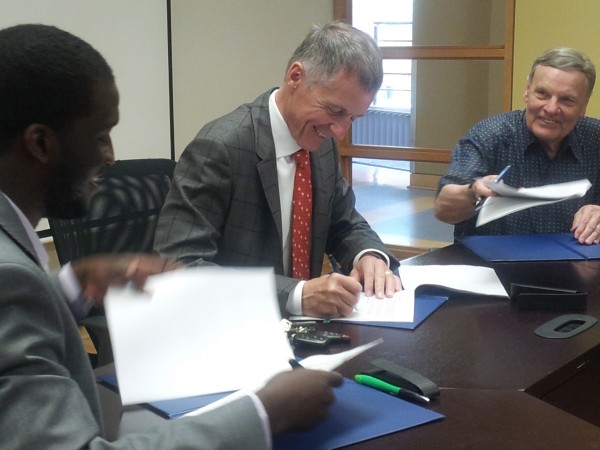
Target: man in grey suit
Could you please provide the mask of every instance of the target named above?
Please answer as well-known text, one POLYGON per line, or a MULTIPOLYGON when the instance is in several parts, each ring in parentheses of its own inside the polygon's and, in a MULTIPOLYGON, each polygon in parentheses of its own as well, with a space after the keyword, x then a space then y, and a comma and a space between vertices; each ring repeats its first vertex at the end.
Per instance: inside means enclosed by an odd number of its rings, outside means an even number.
POLYGON ((289 62, 283 84, 277 89, 266 92, 255 100, 204 126, 182 154, 175 171, 174 181, 159 219, 154 246, 161 254, 190 265, 213 264, 236 266, 269 266, 275 269, 281 311, 328 318, 351 315, 362 289, 368 295, 391 296, 401 288, 400 279, 391 272, 400 265, 355 208, 355 198, 351 188, 342 177, 336 140, 343 139, 353 120, 366 112, 381 84, 383 75, 381 56, 373 40, 366 34, 346 24, 334 22, 312 30, 296 50, 289 62), (312 182, 312 229, 310 243, 310 279, 302 280, 291 277, 291 254, 292 192, 296 164, 292 155, 300 149, 309 150, 312 182), (324 253, 333 255, 347 275, 321 276, 324 253))
POLYGON ((340 374, 300 369, 277 375, 258 391, 201 416, 171 421, 144 434, 132 434, 112 443, 103 439, 100 408, 94 377, 78 331, 75 315, 85 312, 88 303, 100 302, 109 284, 133 281, 141 285, 147 276, 175 266, 159 256, 143 255, 96 256, 81 260, 63 268, 56 278, 46 273, 47 255, 33 228, 45 216, 69 218, 84 214, 96 187, 93 180, 107 164, 115 162, 109 133, 118 120, 118 94, 111 69, 99 53, 77 37, 53 27, 41 25, 22 25, 0 30, 0 434, 0 449, 28 449, 136 448, 143 449, 215 448, 268 448, 272 433, 309 427, 326 415, 328 406, 333 400, 332 386, 342 383, 340 374))

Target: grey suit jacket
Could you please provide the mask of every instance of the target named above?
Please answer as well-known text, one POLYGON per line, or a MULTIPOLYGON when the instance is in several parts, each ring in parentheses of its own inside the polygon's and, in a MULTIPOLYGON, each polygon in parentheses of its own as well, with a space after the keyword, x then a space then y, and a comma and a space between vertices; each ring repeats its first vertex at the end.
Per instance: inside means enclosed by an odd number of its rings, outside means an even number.
MULTIPOLYGON (((243 105, 227 115, 205 125, 184 151, 177 164, 173 183, 160 216, 155 237, 155 248, 162 254, 182 261, 189 265, 214 264, 229 266, 262 266, 273 267, 277 276, 277 287, 280 305, 283 313, 290 292, 299 281, 284 276, 282 242, 282 226, 275 153, 268 108, 270 91, 263 94, 252 103, 243 105)), ((321 274, 324 253, 332 254, 347 273, 351 270, 354 257, 361 251, 368 248, 377 249, 389 255, 393 270, 399 266, 398 262, 355 208, 355 198, 351 188, 342 177, 337 147, 333 139, 327 139, 319 150, 311 153, 313 196, 313 214, 311 252, 311 278, 321 274)))
POLYGON ((0 193, 0 449, 50 449, 113 448, 142 449, 239 448, 266 448, 265 438, 257 413, 250 399, 246 398, 199 417, 166 422, 164 427, 142 435, 129 435, 112 444, 103 439, 100 410, 94 376, 80 338, 78 328, 56 279, 49 277, 39 265, 34 250, 18 217, 4 196, 0 193))

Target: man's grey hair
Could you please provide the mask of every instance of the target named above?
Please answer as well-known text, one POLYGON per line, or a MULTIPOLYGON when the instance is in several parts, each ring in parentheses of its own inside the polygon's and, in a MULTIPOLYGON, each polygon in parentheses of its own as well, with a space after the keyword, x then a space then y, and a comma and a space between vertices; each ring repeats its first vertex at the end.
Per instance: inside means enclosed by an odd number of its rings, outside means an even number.
POLYGON ((355 76, 361 85, 369 92, 376 92, 381 86, 383 79, 383 72, 381 54, 375 42, 368 34, 342 22, 331 22, 321 27, 315 26, 295 51, 289 61, 287 69, 295 62, 300 62, 306 70, 309 86, 314 83, 327 84, 339 71, 344 71, 355 76))
POLYGON ((528 82, 532 81, 536 68, 540 65, 554 68, 566 71, 578 71, 584 74, 588 83, 588 95, 591 95, 595 84, 596 74, 595 67, 591 60, 585 55, 571 48, 556 48, 548 50, 543 53, 533 62, 531 71, 528 77, 528 82))

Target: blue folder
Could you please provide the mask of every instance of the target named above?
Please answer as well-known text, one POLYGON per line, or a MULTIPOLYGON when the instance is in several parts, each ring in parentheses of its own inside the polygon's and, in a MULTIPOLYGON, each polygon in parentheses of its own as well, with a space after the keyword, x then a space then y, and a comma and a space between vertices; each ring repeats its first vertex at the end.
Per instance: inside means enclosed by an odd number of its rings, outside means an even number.
MULTIPOLYGON (((412 322, 382 322, 378 321, 368 322, 347 322, 349 323, 372 326, 406 329, 413 330, 423 322, 428 317, 439 308, 442 304, 448 300, 448 296, 444 295, 423 295, 415 293, 414 318, 412 322)), ((334 318, 331 322, 335 322, 334 318)))
POLYGON ((491 262, 522 261, 548 261, 600 259, 600 245, 589 245, 579 244, 572 233, 551 233, 549 234, 518 235, 478 236, 470 236, 457 238, 457 240, 486 261, 491 262))
MULTIPOLYGON (((335 389, 336 400, 331 407, 328 417, 313 429, 308 431, 282 434, 274 437, 274 450, 293 449, 333 449, 403 430, 444 418, 443 415, 406 401, 345 379, 341 387, 335 389)), ((151 403, 142 405, 165 418, 173 419, 209 404, 229 394, 219 393, 151 403)), ((97 377, 100 382, 117 391, 118 387, 115 373, 97 377)))
POLYGON ((334 449, 382 436, 445 418, 441 414, 416 405, 393 396, 356 383, 350 380, 345 380, 342 386, 335 390, 336 400, 332 406, 328 417, 313 429, 308 431, 281 434, 274 437, 273 446, 274 450, 291 450, 298 449, 325 450, 334 449))
MULTIPOLYGON (((212 403, 230 394, 231 392, 208 394, 204 395, 187 397, 178 399, 159 401, 142 404, 146 408, 167 419, 174 419, 212 403)), ((99 376, 96 378, 100 383, 108 387, 118 393, 118 383, 116 373, 112 373, 99 376)))

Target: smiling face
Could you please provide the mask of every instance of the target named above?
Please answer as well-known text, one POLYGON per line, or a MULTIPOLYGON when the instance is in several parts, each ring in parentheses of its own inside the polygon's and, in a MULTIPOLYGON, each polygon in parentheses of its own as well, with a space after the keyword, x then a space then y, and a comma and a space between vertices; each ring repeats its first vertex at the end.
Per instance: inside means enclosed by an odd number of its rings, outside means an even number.
POLYGON ((48 216, 59 218, 75 218, 84 215, 88 208, 91 199, 97 189, 94 179, 101 173, 105 166, 114 163, 114 154, 110 134, 111 129, 118 123, 118 93, 114 83, 103 82, 95 85, 93 92, 93 108, 90 114, 76 120, 61 130, 56 132, 58 137, 58 143, 50 169, 51 173, 45 202, 48 216))
POLYGON ((584 74, 578 71, 566 71, 547 66, 539 65, 535 70, 534 74, 527 86, 524 98, 526 103, 526 122, 528 127, 532 132, 546 147, 547 151, 552 158, 559 151, 561 141, 572 131, 579 118, 585 115, 586 109, 589 99, 588 82, 584 74))
POLYGON ((375 92, 370 92, 361 86, 356 78, 344 71, 337 72, 327 84, 317 83, 310 83, 302 63, 297 62, 292 64, 288 70, 284 84, 276 95, 276 101, 282 115, 293 137, 300 147, 310 151, 316 151, 325 139, 332 138, 339 140, 343 139, 354 119, 365 114, 374 97, 375 92))

